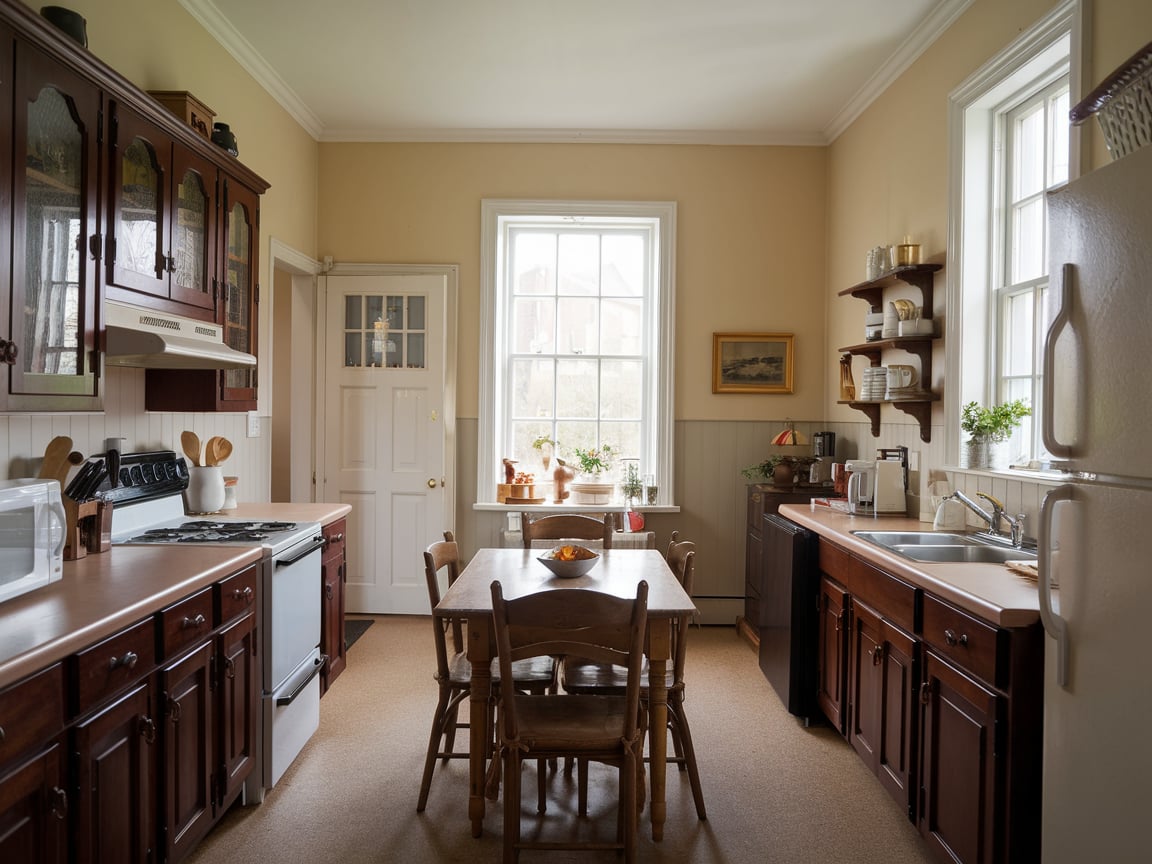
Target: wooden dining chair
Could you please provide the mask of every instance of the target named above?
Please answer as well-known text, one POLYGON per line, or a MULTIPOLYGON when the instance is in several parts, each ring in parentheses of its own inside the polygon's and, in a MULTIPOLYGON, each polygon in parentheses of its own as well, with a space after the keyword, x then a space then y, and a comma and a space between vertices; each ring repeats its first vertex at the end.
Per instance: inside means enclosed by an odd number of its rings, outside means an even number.
MULTIPOLYGON (((424 553, 426 584, 431 608, 437 666, 434 676, 439 692, 431 729, 416 812, 423 812, 426 806, 436 760, 467 759, 469 752, 454 750, 456 731, 469 725, 458 721, 460 704, 469 698, 471 687, 471 666, 466 656, 462 619, 436 616, 434 611, 440 600, 439 573, 445 570, 449 587, 454 583, 460 572, 458 547, 450 531, 445 531, 445 540, 429 545, 424 553), (448 644, 449 632, 451 636, 451 651, 448 644)), ((516 690, 539 694, 556 688, 556 662, 551 658, 536 658, 513 666, 511 679, 516 690)), ((501 677, 499 666, 494 658, 492 662, 492 688, 495 694, 499 692, 501 677)), ((542 778, 540 793, 541 801, 545 795, 542 778)), ((493 735, 486 735, 485 740, 492 740, 493 735)))
MULTIPOLYGON (((699 820, 706 820, 707 816, 690 728, 684 706, 685 686, 684 676, 688 627, 688 621, 674 620, 672 626, 672 666, 666 673, 668 730, 662 733, 671 735, 673 747, 667 761, 678 765, 681 771, 687 772, 699 820)), ((617 666, 593 663, 568 657, 563 662, 561 683, 564 690, 571 693, 589 695, 620 693, 625 685, 625 673, 617 666)), ((693 590, 695 547, 693 542, 676 540, 669 547, 667 562, 688 595, 693 590)), ((584 814, 587 802, 587 765, 578 761, 579 811, 584 814)), ((641 680, 641 702, 646 706, 648 699, 648 671, 645 667, 641 680)), ((649 730, 650 735, 659 730, 649 730)))
POLYGON ((610 549, 615 528, 615 520, 613 514, 605 514, 603 519, 581 514, 558 514, 539 516, 533 519, 531 513, 523 512, 521 516, 521 530, 524 548, 531 549, 535 540, 573 540, 600 541, 605 549, 610 549))
POLYGON ((499 662, 504 677, 511 675, 514 663, 536 658, 573 654, 625 669, 625 685, 623 693, 590 697, 563 693, 531 697, 508 690, 502 691, 499 727, 504 780, 503 861, 507 864, 515 864, 521 849, 622 849, 626 863, 636 860, 637 798, 643 763, 639 705, 648 584, 640 580, 635 601, 584 589, 562 589, 545 591, 505 601, 499 580, 491 584, 494 628, 499 662), (523 759, 550 759, 570 756, 618 766, 620 788, 616 842, 521 840, 520 766, 523 759))

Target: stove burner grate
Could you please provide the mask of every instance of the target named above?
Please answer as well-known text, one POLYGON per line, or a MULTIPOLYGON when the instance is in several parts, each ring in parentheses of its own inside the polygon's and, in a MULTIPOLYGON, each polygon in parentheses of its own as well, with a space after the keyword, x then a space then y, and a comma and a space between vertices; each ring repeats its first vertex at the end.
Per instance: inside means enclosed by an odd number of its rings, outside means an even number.
POLYGON ((196 543, 259 542, 268 539, 270 535, 296 529, 296 523, 271 521, 246 521, 226 522, 207 520, 195 520, 171 527, 158 528, 146 530, 143 534, 131 538, 128 542, 143 543, 196 543))

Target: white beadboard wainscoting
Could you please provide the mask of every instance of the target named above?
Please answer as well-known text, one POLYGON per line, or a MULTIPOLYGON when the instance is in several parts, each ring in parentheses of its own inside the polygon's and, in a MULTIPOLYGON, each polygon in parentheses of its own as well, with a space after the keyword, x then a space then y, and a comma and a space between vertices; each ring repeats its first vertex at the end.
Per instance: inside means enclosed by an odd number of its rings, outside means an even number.
POLYGON ((125 453, 155 450, 172 450, 181 454, 180 435, 185 429, 195 432, 203 442, 215 434, 227 437, 234 445, 233 454, 221 465, 225 474, 238 476, 238 497, 241 502, 265 502, 269 500, 270 468, 268 418, 261 418, 261 435, 247 438, 247 415, 243 413, 183 413, 147 412, 144 408, 144 369, 106 367, 104 412, 0 414, 0 480, 37 476, 45 446, 54 436, 65 435, 73 439, 73 448, 87 457, 105 452, 105 438, 123 438, 122 449, 125 453))

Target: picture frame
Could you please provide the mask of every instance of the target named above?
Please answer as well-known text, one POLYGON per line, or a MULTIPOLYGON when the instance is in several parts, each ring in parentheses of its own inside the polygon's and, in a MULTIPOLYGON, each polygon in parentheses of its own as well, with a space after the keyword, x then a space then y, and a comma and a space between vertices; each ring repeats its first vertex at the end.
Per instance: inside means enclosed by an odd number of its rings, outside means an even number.
POLYGON ((713 333, 713 360, 712 393, 725 393, 793 394, 794 366, 794 336, 790 333, 713 333))

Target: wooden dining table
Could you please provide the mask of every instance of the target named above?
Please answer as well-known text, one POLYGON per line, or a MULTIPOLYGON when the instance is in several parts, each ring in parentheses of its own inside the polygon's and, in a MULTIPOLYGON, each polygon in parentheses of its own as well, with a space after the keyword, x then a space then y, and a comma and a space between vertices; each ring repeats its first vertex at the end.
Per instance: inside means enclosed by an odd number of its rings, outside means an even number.
POLYGON ((667 706, 666 673, 670 652, 673 621, 685 626, 696 608, 659 552, 645 549, 605 549, 598 564, 586 575, 575 578, 556 578, 537 558, 541 550, 480 548, 434 610, 437 615, 466 618, 467 653, 472 669, 470 704, 469 812, 473 836, 481 837, 485 806, 488 702, 491 690, 490 663, 495 654, 490 585, 494 581, 500 581, 504 598, 511 599, 542 591, 565 590, 594 590, 624 598, 635 598, 638 582, 645 579, 649 587, 645 651, 649 664, 649 725, 650 787, 649 806, 653 840, 661 841, 666 817, 665 793, 667 744, 667 706))

